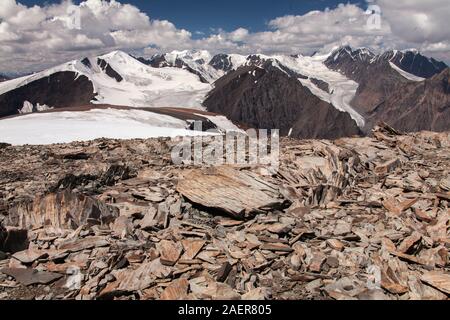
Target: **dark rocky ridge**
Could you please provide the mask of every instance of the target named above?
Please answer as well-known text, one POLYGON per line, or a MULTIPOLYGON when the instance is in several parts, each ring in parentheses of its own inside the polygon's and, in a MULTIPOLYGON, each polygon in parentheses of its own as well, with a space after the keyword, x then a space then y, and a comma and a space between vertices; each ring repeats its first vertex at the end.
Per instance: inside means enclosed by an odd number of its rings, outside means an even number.
POLYGON ((123 79, 123 77, 112 68, 109 63, 108 64, 105 60, 98 58, 97 61, 97 63, 102 70, 110 77, 116 79, 117 82, 121 82, 123 79))
POLYGON ((391 67, 388 60, 384 59, 378 59, 374 54, 367 50, 358 49, 353 51, 350 47, 343 47, 336 51, 325 61, 325 65, 331 69, 340 72, 350 79, 353 80, 359 84, 355 97, 352 102, 352 106, 365 117, 372 112, 374 108, 386 100, 391 93, 396 92, 401 85, 412 82, 401 75, 391 67))
POLYGON ((217 70, 221 70, 227 72, 231 71, 233 69, 233 65, 230 56, 226 54, 218 54, 213 57, 209 63, 209 64, 217 70))
POLYGON ((329 84, 326 82, 322 80, 314 78, 310 78, 310 81, 320 89, 328 93, 330 93, 330 91, 329 84))
POLYGON ((94 89, 92 84, 86 76, 79 76, 78 78, 76 73, 68 71, 54 73, 49 76, 32 82, 26 85, 0 95, 0 118, 13 115, 18 114, 18 109, 22 108, 24 101, 28 101, 34 105, 38 103, 47 105, 54 108, 65 107, 74 107, 89 104, 95 97, 94 89))
POLYGON ((430 78, 446 69, 448 66, 443 62, 438 61, 432 58, 429 58, 424 56, 418 52, 414 51, 408 51, 404 52, 398 51, 389 51, 380 56, 380 59, 390 61, 403 70, 414 75, 424 78, 430 78))
POLYGON ((291 136, 301 138, 333 138, 356 135, 360 133, 356 124, 347 113, 340 112, 331 105, 321 100, 314 95, 295 78, 289 76, 277 68, 266 65, 266 67, 246 66, 230 73, 217 81, 214 88, 209 94, 204 104, 208 111, 224 114, 231 120, 242 123, 251 127, 265 129, 280 129, 281 135, 288 135, 292 128, 291 136))
POLYGON ((435 76, 422 82, 413 82, 403 85, 400 90, 394 92, 383 102, 375 108, 369 117, 369 122, 373 124, 381 120, 391 125, 400 130, 408 132, 426 130, 442 132, 450 129, 450 68, 447 69, 435 76))
POLYGON ((155 68, 171 67, 169 66, 171 66, 167 60, 166 59, 164 55, 156 55, 149 59, 141 58, 140 61, 155 68))
POLYGON ((449 99, 447 89, 448 68, 433 77, 422 82, 408 80, 391 67, 390 63, 394 63, 402 69, 417 76, 424 76, 432 74, 445 65, 423 56, 419 53, 411 51, 403 52, 389 51, 381 55, 377 56, 367 50, 353 50, 349 47, 343 47, 338 50, 327 59, 325 63, 329 68, 340 72, 360 84, 359 85, 356 95, 352 102, 352 106, 368 120, 365 130, 369 131, 378 121, 384 121, 403 131, 416 131, 425 130, 442 131, 450 129, 450 124, 448 112, 449 99))
POLYGON ((90 61, 87 57, 82 60, 81 61, 82 64, 86 66, 86 67, 90 69, 91 67, 92 69, 92 66, 90 61))
POLYGON ((348 46, 339 49, 333 52, 330 56, 325 62, 325 65, 329 68, 333 70, 338 71, 345 75, 349 78, 359 83, 363 79, 367 76, 367 68, 371 60, 376 56, 368 50, 357 49, 359 50, 352 50, 352 48, 348 46))
POLYGON ((353 49, 349 46, 344 46, 334 51, 326 61, 325 64, 334 70, 339 70, 352 79, 358 82, 360 78, 366 71, 367 67, 372 64, 383 64, 387 62, 391 62, 401 69, 413 75, 424 78, 430 78, 440 73, 448 67, 445 63, 422 55, 420 52, 412 50, 406 51, 390 50, 378 55, 365 48, 353 49))

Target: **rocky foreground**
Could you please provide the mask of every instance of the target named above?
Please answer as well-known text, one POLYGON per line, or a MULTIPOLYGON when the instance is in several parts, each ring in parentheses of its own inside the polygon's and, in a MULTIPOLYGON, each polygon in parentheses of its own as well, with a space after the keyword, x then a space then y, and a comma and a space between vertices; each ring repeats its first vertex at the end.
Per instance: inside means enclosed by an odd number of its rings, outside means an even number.
POLYGON ((260 175, 264 168, 252 166, 195 167, 173 165, 169 154, 174 142, 164 139, 121 141, 110 140, 47 146, 0 147, 0 255, 0 299, 395 299, 448 299, 450 292, 449 238, 450 204, 450 133, 425 133, 403 135, 386 126, 377 127, 370 138, 349 138, 332 141, 282 140, 281 167, 273 176, 260 175))

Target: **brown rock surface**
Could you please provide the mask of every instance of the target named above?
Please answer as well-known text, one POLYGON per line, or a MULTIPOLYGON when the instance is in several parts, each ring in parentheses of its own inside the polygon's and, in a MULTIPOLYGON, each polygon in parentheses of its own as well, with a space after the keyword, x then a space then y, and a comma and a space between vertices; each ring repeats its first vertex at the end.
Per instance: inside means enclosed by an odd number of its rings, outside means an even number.
POLYGON ((86 224, 95 225, 99 225, 106 224, 114 220, 118 215, 119 210, 112 206, 107 205, 93 198, 66 190, 64 191, 50 194, 44 197, 38 196, 31 202, 20 203, 11 209, 8 216, 8 224, 14 226, 28 229, 45 226, 51 226, 56 228, 75 229, 86 224))
POLYGON ((249 171, 240 171, 226 166, 202 170, 194 170, 186 174, 179 182, 176 190, 193 202, 209 208, 221 210, 236 218, 243 218, 253 213, 257 212, 268 211, 272 209, 283 205, 284 200, 279 192, 278 187, 267 182, 261 177, 249 171))
POLYGON ((402 134, 386 126, 379 126, 371 138, 347 138, 334 141, 282 139, 279 170, 267 176, 261 176, 261 167, 248 165, 212 169, 171 164, 170 151, 175 142, 168 139, 118 141, 105 139, 64 145, 8 147, 0 150, 0 221, 6 227, 0 228, 0 298, 91 299, 391 299, 448 299, 450 199, 447 180, 450 163, 450 133, 430 133, 402 134), (237 219, 228 213, 256 210, 252 215, 237 219), (72 183, 58 185, 69 173, 73 174, 72 183), (137 174, 129 176, 117 168, 128 168, 137 174), (12 221, 16 224, 28 229, 23 230, 7 226, 12 221), (210 190, 209 185, 215 185, 220 190, 210 190), (388 164, 396 158, 394 168, 388 164))
POLYGON ((283 71, 273 66, 269 62, 261 66, 245 66, 229 73, 217 81, 214 88, 208 95, 203 104, 209 111, 224 114, 229 119, 253 128, 270 129, 280 129, 280 135, 300 138, 326 138, 331 139, 346 136, 359 135, 360 131, 355 121, 346 113, 339 111, 330 104, 320 99, 298 81, 298 75, 291 77, 283 71))

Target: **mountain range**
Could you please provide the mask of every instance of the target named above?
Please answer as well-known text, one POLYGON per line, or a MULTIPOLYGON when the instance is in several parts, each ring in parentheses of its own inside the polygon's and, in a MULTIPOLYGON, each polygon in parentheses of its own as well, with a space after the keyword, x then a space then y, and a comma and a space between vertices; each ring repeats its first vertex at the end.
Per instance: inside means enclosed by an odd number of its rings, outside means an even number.
MULTIPOLYGON (((21 126, 20 122, 33 116, 35 127, 39 128, 37 121, 44 121, 48 126, 62 109, 66 115, 71 110, 77 112, 73 118, 90 118, 86 115, 101 105, 120 107, 128 112, 151 112, 157 108, 184 109, 183 120, 187 129, 191 126, 186 111, 194 118, 202 112, 211 118, 216 117, 217 129, 227 129, 240 130, 235 126, 271 129, 280 129, 282 135, 300 138, 335 138, 347 136, 368 134, 377 122, 383 121, 402 131, 432 130, 441 131, 450 129, 449 69, 446 64, 427 57, 415 50, 399 51, 388 51, 378 55, 365 48, 354 49, 347 46, 335 49, 330 54, 309 56, 217 54, 213 55, 206 51, 176 51, 147 58, 135 57, 118 50, 101 56, 81 58, 28 76, 2 82, 0 86, 0 120, 0 129, 2 133, 21 126), (89 105, 88 109, 76 110, 89 105)), ((179 120, 179 113, 166 112, 164 116, 171 117, 179 120)), ((151 123, 151 117, 145 116, 145 123, 151 123)), ((138 116, 132 115, 133 121, 141 121, 138 116)), ((38 132, 46 135, 45 127, 38 132)), ((95 117, 95 121, 102 122, 101 118, 95 117)), ((119 117, 115 108, 114 116, 119 117)))
POLYGON ((389 51, 379 55, 375 55, 366 49, 353 50, 349 47, 343 47, 331 54, 324 63, 331 69, 342 73, 359 84, 356 94, 351 103, 354 108, 367 119, 366 130, 370 130, 377 121, 384 121, 400 130, 407 131, 429 130, 436 131, 448 130, 450 126, 450 112, 449 97, 443 85, 448 74, 448 68, 446 64, 424 56, 414 49, 405 52, 397 51, 389 51), (441 124, 441 120, 437 121, 430 121, 438 117, 448 124, 441 124), (387 116, 394 114, 394 109, 396 116, 387 116))

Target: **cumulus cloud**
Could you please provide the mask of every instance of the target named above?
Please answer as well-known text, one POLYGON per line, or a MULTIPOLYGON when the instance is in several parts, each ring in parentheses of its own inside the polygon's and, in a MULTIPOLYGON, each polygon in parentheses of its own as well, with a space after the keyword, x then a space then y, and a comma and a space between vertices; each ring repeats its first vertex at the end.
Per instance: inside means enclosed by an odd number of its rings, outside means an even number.
POLYGON ((69 0, 52 5, 27 7, 14 0, 3 0, 0 9, 0 72, 16 72, 33 71, 85 55, 95 54, 121 48, 128 50, 143 48, 151 44, 163 49, 191 40, 191 33, 185 30, 178 29, 170 21, 152 20, 135 6, 121 3, 117 1, 87 0, 76 6, 69 0), (81 24, 77 25, 78 20, 81 24))
MULTIPOLYGON (((403 49, 416 48, 426 53, 450 62, 450 30, 447 26, 447 20, 450 15, 450 2, 446 0, 400 0, 396 1, 384 0, 374 0, 361 7, 353 4, 340 4, 336 8, 310 12, 304 15, 290 15, 276 18, 268 23, 269 31, 249 34, 245 38, 246 48, 254 52, 277 53, 301 53, 308 54, 318 51, 328 51, 337 46, 344 45, 350 45, 356 47, 368 47, 376 51, 391 49, 403 49)), ((232 32, 228 38, 232 40, 232 32)), ((222 37, 227 39, 226 35, 222 37)))
POLYGON ((0 72, 19 72, 34 71, 73 59, 118 49, 136 53, 149 54, 174 50, 193 49, 206 49, 213 53, 224 52, 232 52, 245 54, 258 53, 310 54, 316 51, 328 51, 337 46, 347 44, 357 47, 366 46, 378 51, 393 48, 398 49, 417 48, 437 58, 450 62, 450 30, 447 26, 447 20, 450 15, 450 2, 446 0, 396 0, 374 0, 360 6, 352 4, 341 4, 334 8, 320 11, 313 11, 303 15, 290 15, 276 18, 269 22, 266 31, 253 33, 243 27, 233 31, 215 30, 212 35, 194 38, 190 31, 177 28, 171 21, 153 19, 136 7, 119 0, 85 0, 76 6, 69 0, 57 4, 27 7, 14 0, 1 0, 0 13, 0 72), (74 7, 79 14, 80 28, 74 27, 74 7), (365 9, 372 4, 371 13, 365 9))
POLYGON ((450 40, 450 28, 448 28, 448 20, 450 16, 450 2, 447 0, 398 0, 394 1, 384 0, 378 0, 377 3, 381 8, 384 16, 391 25, 393 33, 408 41, 416 43, 436 43, 442 41, 446 41, 450 40))
POLYGON ((394 1, 384 0, 377 0, 376 2, 382 10, 383 17, 391 27, 392 34, 398 41, 399 45, 414 47, 419 49, 424 52, 445 60, 450 62, 450 29, 448 26, 448 20, 450 16, 450 2, 447 0, 429 0, 425 1, 419 0, 398 0, 394 1))
POLYGON ((265 51, 283 53, 299 53, 297 52, 310 53, 321 49, 328 50, 336 45, 345 44, 349 44, 355 46, 373 45, 379 42, 380 37, 386 36, 390 34, 390 28, 388 24, 384 23, 379 24, 375 29, 368 24, 369 18, 365 10, 355 5, 349 4, 340 4, 336 9, 326 9, 323 11, 313 11, 303 15, 295 16, 291 15, 277 18, 269 22, 270 31, 252 34, 248 38, 249 42, 253 42, 258 51, 265 51))

